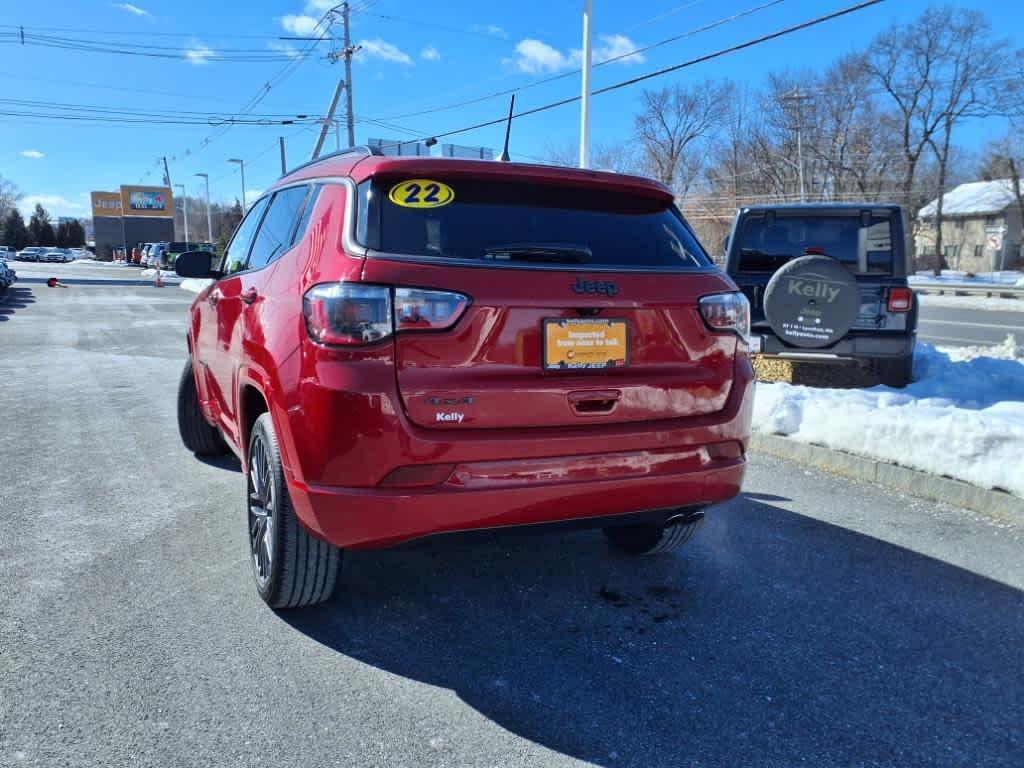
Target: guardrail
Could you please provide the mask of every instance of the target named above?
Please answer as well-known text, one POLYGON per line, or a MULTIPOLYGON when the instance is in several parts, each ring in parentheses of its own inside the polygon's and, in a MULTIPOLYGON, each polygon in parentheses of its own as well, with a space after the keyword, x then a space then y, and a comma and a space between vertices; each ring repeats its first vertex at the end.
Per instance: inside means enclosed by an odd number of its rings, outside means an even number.
POLYGON ((979 296, 999 298, 1019 299, 1024 300, 1024 288, 998 284, 958 283, 911 283, 911 287, 916 293, 927 294, 961 296, 979 296))

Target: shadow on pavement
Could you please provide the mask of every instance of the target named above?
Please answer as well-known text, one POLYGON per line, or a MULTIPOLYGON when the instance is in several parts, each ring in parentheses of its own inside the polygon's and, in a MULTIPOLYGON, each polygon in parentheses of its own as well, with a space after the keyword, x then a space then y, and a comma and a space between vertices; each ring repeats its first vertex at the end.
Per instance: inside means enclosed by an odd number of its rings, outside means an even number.
POLYGON ((604 766, 881 765, 1010 765, 1022 752, 1024 605, 1022 592, 912 551, 765 504, 749 495, 712 512, 696 538, 678 555, 635 559, 610 554, 600 533, 542 536, 519 532, 489 532, 423 540, 389 551, 348 553, 337 597, 324 607, 280 614, 282 619, 323 645, 392 674, 448 689, 502 728, 562 754, 604 766))
POLYGON ((195 459, 208 466, 233 472, 241 472, 241 465, 239 459, 233 453, 229 453, 221 456, 206 456, 194 455, 195 459))
POLYGON ((0 292, 0 322, 6 321, 9 317, 19 310, 25 308, 36 301, 31 289, 15 284, 3 292, 0 292))

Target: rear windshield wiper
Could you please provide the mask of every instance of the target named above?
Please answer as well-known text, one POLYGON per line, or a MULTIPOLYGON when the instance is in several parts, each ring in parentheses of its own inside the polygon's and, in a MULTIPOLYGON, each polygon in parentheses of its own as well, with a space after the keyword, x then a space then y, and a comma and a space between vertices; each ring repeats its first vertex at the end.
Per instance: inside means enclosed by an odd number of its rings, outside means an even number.
POLYGON ((586 263, 592 260, 593 256, 591 249, 584 245, 565 243, 510 243, 485 248, 483 259, 502 260, 512 260, 557 263, 586 263))

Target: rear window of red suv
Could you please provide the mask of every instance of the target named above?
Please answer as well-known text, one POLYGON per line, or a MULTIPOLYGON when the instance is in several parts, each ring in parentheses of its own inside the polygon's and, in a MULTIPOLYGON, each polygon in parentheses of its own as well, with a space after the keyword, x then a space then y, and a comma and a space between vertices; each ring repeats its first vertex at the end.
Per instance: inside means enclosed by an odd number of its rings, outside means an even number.
POLYGON ((436 179, 451 190, 451 201, 435 207, 409 207, 396 203, 390 194, 403 179, 377 178, 362 183, 359 188, 357 240, 371 250, 395 255, 458 261, 505 263, 527 261, 526 267, 545 263, 560 268, 578 266, 585 269, 688 270, 709 268, 710 260, 674 206, 661 200, 614 191, 552 186, 518 182, 436 179))

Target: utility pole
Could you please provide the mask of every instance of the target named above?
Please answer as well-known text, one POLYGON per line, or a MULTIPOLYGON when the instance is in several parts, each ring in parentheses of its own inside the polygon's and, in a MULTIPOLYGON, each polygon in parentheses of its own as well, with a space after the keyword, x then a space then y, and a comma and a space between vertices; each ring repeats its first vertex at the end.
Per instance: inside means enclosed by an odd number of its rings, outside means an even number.
POLYGON ((187 209, 188 205, 185 186, 184 184, 177 184, 173 187, 181 189, 182 197, 181 197, 184 221, 184 228, 185 242, 190 243, 189 235, 188 216, 187 209))
POLYGON ((589 167, 590 100, 591 92, 592 49, 591 42, 592 37, 591 28, 593 5, 592 0, 584 0, 583 27, 583 51, 582 74, 580 149, 579 166, 584 169, 589 167))
POLYGON ((284 137, 279 137, 280 157, 281 166, 281 170, 282 176, 287 174, 286 152, 285 149, 285 141, 284 137))
POLYGON ((341 80, 336 87, 326 116, 322 122, 321 130, 314 148, 311 159, 315 159, 319 157, 328 131, 331 124, 334 120, 334 116, 342 90, 345 86, 345 81, 341 80))
POLYGON ((164 172, 164 182, 166 187, 171 187, 171 179, 169 173, 167 160, 166 155, 162 157, 164 172))
POLYGON ((802 143, 802 132, 803 128, 802 119, 802 107, 804 102, 813 100, 813 96, 802 94, 798 87, 791 93, 781 98, 781 101, 795 105, 796 111, 796 130, 798 162, 798 171, 801 203, 806 201, 804 174, 804 165, 802 143))
POLYGON ((195 176, 203 177, 205 179, 206 187, 206 206, 208 230, 208 242, 213 244, 212 231, 212 220, 210 202, 209 179, 209 175, 206 173, 194 173, 195 176))
POLYGON ((349 4, 346 0, 342 5, 343 31, 343 43, 344 47, 342 53, 345 63, 346 98, 347 114, 348 141, 350 147, 355 146, 353 104, 351 59, 358 48, 352 48, 350 34, 350 9, 349 4))

